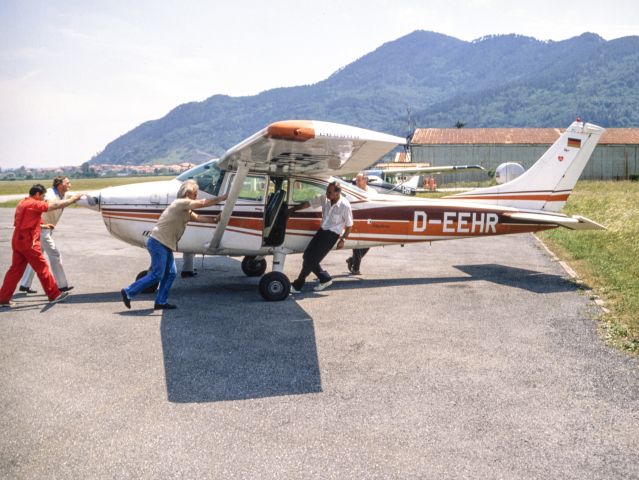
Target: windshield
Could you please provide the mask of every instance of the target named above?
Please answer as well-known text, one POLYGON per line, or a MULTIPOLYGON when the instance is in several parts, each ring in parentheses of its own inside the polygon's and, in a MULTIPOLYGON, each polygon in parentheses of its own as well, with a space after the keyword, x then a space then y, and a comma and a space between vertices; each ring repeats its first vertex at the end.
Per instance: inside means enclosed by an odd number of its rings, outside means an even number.
POLYGON ((195 167, 179 175, 176 179, 182 182, 191 179, 196 181, 200 190, 215 196, 219 190, 225 173, 218 167, 217 163, 219 159, 215 159, 195 167))

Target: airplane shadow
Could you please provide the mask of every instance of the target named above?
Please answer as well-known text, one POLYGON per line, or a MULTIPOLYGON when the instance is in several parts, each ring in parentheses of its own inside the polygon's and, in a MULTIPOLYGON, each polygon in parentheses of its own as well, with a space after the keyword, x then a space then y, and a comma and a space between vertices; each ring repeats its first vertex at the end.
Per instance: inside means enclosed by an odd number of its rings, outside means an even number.
POLYGON ((313 321, 295 301, 264 302, 256 291, 259 279, 248 279, 242 273, 236 259, 215 258, 215 270, 228 271, 224 279, 212 284, 209 275, 198 275, 196 284, 192 279, 175 282, 171 296, 178 299, 180 306, 177 310, 165 311, 162 316, 161 333, 168 400, 177 403, 202 403, 322 392, 321 381, 313 321))
MULTIPOLYGON (((173 295, 180 300, 180 309, 162 313, 161 331, 168 401, 180 403, 198 403, 322 392, 321 381, 313 321, 293 299, 282 302, 264 302, 256 293, 258 279, 248 279, 241 273, 237 260, 217 258, 216 265, 219 280, 211 284, 210 275, 200 275, 197 285, 188 280, 175 283, 173 295)), ((336 282, 331 289, 372 288, 402 285, 421 285, 478 281, 492 282, 537 293, 573 291, 580 287, 560 276, 495 264, 455 266, 466 275, 453 277, 386 279, 336 282)))
POLYGON ((364 276, 355 276, 344 274, 331 275, 334 280, 346 279, 349 281, 338 281, 333 283, 329 290, 320 292, 313 292, 311 286, 315 283, 311 281, 300 296, 319 295, 325 296, 330 290, 345 290, 363 288, 378 288, 398 286, 430 285, 448 283, 452 284, 468 282, 485 281, 525 290, 535 293, 551 293, 573 291, 585 288, 559 275, 541 273, 536 271, 495 264, 453 266, 467 275, 465 276, 457 276, 413 278, 371 279, 364 276))
POLYGON ((550 293, 565 292, 579 290, 581 287, 570 279, 560 275, 542 273, 532 270, 518 268, 495 264, 483 264, 479 265, 459 265, 454 267, 470 276, 474 280, 482 280, 528 291, 535 293, 550 293))

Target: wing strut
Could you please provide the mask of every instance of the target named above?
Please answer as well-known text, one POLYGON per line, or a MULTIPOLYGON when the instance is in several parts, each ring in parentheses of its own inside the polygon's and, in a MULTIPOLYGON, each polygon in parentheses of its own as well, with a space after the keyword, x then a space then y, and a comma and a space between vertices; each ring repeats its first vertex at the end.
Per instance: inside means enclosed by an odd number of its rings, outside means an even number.
POLYGON ((213 254, 219 247, 222 237, 227 226, 240 193, 244 181, 249 171, 248 163, 242 162, 238 164, 238 168, 234 177, 218 223, 212 239, 207 248, 207 254, 213 254))

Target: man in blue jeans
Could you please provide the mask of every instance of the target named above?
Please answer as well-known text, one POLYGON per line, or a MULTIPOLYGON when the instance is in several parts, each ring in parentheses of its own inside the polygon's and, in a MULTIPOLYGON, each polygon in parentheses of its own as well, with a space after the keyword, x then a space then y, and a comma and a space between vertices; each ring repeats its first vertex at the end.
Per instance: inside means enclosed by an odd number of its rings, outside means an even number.
POLYGON ((188 180, 181 185, 176 200, 162 213, 147 242, 147 248, 151 256, 151 266, 147 274, 129 286, 121 290, 122 300, 127 308, 131 308, 131 299, 147 288, 159 282, 159 287, 154 306, 155 310, 176 309, 176 305, 167 303, 169 291, 176 276, 176 269, 173 252, 178 250, 178 242, 184 232, 189 221, 204 223, 218 223, 219 215, 206 217, 196 214, 192 211, 219 203, 227 198, 227 194, 213 198, 197 200, 198 186, 194 180, 188 180))

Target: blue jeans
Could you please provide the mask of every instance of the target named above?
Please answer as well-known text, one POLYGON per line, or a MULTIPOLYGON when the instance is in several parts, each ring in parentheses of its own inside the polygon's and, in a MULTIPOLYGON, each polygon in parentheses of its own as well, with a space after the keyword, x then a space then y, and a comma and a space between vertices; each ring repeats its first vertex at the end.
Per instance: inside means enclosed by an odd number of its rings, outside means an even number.
POLYGON ((151 267, 146 275, 124 289, 128 297, 131 299, 145 289, 155 284, 159 283, 159 289, 155 301, 156 304, 163 304, 167 303, 169 291, 176 276, 176 267, 172 250, 150 236, 147 242, 147 248, 151 256, 151 267))

